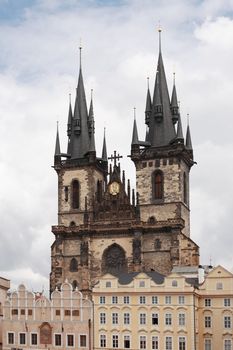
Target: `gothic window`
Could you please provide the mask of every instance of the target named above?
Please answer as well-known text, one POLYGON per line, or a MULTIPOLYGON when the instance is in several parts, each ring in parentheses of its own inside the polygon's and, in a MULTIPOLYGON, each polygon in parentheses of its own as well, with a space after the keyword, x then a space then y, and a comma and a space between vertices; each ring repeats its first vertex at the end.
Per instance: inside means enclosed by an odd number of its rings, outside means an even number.
POLYGON ((65 186, 64 190, 65 194, 65 200, 67 203, 68 199, 68 186, 65 186))
POLYGON ((102 183, 99 179, 97 182, 97 201, 100 202, 101 201, 102 193, 102 183))
POLYGON ((107 273, 116 274, 120 272, 127 272, 127 262, 124 249, 120 246, 118 244, 114 243, 105 250, 102 257, 102 273, 107 273))
POLYGON ((72 208, 74 209, 78 209, 80 204, 79 202, 80 200, 80 185, 78 180, 74 180, 72 183, 72 208))
POLYGON ((153 198, 156 199, 163 199, 163 181, 164 183, 163 175, 162 171, 158 170, 160 171, 155 171, 153 174, 152 180, 153 182, 153 198))
POLYGON ((78 269, 78 263, 76 259, 74 258, 72 258, 70 262, 70 271, 73 272, 77 271, 78 269))
POLYGON ((160 250, 161 248, 161 240, 157 238, 156 240, 155 238, 155 241, 154 246, 156 250, 160 250))
POLYGON ((187 177, 185 172, 183 175, 183 189, 184 203, 187 204, 188 204, 187 191, 187 177))

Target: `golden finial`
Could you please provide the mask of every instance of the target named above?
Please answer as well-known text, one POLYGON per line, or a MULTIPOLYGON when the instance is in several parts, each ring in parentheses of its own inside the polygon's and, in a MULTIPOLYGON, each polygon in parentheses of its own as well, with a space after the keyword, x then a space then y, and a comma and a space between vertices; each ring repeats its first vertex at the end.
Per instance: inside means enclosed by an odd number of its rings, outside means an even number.
POLYGON ((175 70, 174 68, 173 77, 173 83, 175 86, 175 79, 176 75, 175 70))
POLYGON ((81 54, 82 48, 82 41, 80 37, 79 49, 80 59, 80 68, 81 70, 81 66, 82 62, 81 60, 82 56, 81 54))
POLYGON ((149 90, 149 77, 147 77, 147 86, 149 90))
POLYGON ((190 117, 189 113, 187 113, 187 123, 189 126, 189 121, 190 117))

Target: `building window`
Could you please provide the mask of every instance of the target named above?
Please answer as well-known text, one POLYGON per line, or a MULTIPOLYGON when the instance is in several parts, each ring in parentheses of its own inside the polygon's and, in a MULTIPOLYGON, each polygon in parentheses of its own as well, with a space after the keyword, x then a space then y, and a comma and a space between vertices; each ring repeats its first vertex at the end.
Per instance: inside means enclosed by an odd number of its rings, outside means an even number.
POLYGON ((124 324, 130 324, 130 314, 128 313, 124 313, 124 324))
POLYGON ((124 337, 124 349, 129 348, 130 348, 130 336, 126 335, 124 337))
POLYGON ((21 345, 25 345, 26 343, 26 334, 24 333, 20 333, 19 336, 19 344, 21 345))
POLYGON ((78 270, 78 263, 76 259, 74 258, 72 258, 70 262, 70 272, 74 272, 78 270))
POLYGON ((106 288, 111 288, 111 283, 112 282, 108 281, 106 283, 106 288))
POLYGON ((177 280, 173 280, 172 283, 172 287, 177 287, 178 285, 178 284, 177 280))
POLYGON ((70 316, 71 315, 71 311, 66 309, 64 312, 65 317, 66 316, 70 316))
POLYGON ((226 307, 230 307, 231 305, 231 299, 229 298, 224 298, 224 306, 226 307))
POLYGON ((67 346, 72 347, 74 347, 74 335, 72 334, 67 334, 67 346))
POLYGON ((112 313, 112 324, 118 324, 118 313, 112 313))
POLYGON ((156 296, 152 296, 152 304, 158 304, 158 297, 156 296))
POLYGON ((153 175, 153 195, 154 199, 162 199, 163 197, 163 173, 160 171, 155 171, 153 175))
POLYGON ((100 304, 105 304, 105 296, 100 296, 99 300, 100 302, 100 304))
POLYGON ((68 186, 65 186, 64 188, 65 198, 66 203, 68 200, 68 186))
POLYGON ((171 304, 171 296, 165 296, 165 304, 171 304))
POLYGON ((118 297, 116 296, 112 296, 112 304, 117 304, 118 302, 118 297))
POLYGON ((210 307, 211 305, 211 299, 210 298, 206 298, 205 301, 205 307, 210 307))
POLYGON ((146 323, 146 314, 144 313, 140 313, 140 325, 145 325, 146 323))
POLYGON ((212 348, 212 344, 211 339, 205 339, 204 344, 204 350, 211 350, 212 348))
POLYGON ((145 281, 140 281, 139 283, 139 287, 145 287, 145 281))
POLYGON ((180 326, 185 326, 185 314, 184 313, 180 313, 178 316, 179 327, 180 326))
POLYGON ((104 313, 100 313, 100 324, 105 324, 106 322, 106 314, 104 313))
POLYGON ((55 311, 56 316, 60 316, 60 311, 61 310, 57 309, 55 311))
POLYGON ((186 350, 186 341, 185 337, 179 337, 179 346, 178 350, 186 350))
POLYGON ((14 333, 10 332, 8 334, 8 344, 14 344, 14 333))
POLYGON ((216 289, 219 290, 223 289, 223 284, 220 282, 219 281, 216 285, 216 289))
POLYGON ((55 334, 55 346, 61 346, 62 345, 61 342, 61 334, 55 334))
POLYGON ((139 299, 139 303, 141 304, 145 304, 146 302, 146 297, 144 296, 140 296, 139 299))
POLYGON ((80 335, 80 347, 86 347, 87 345, 87 339, 86 335, 80 335))
POLYGON ((165 325, 172 325, 172 315, 170 313, 166 313, 168 314, 165 314, 165 325))
POLYGON ((21 315, 25 315, 25 309, 21 309, 20 312, 21 315))
POLYGON ((211 316, 205 316, 204 323, 205 321, 205 326, 206 328, 210 328, 211 326, 211 316))
POLYGON ((140 344, 140 349, 146 349, 146 336, 140 336, 140 343, 139 346, 140 344))
POLYGON ((37 345, 38 341, 37 333, 31 333, 31 345, 37 345))
POLYGON ((124 304, 129 304, 130 302, 130 297, 128 296, 124 296, 123 299, 124 304))
POLYGON ((18 315, 18 309, 12 309, 12 315, 18 315))
POLYGON ((106 335, 101 334, 100 337, 100 346, 101 348, 105 348, 106 346, 106 335))
POLYGON ((224 350, 232 350, 232 343, 231 339, 225 339, 224 342, 224 350))
POLYGON ((158 325, 158 314, 156 313, 152 313, 152 324, 154 325, 158 325))
POLYGON ((80 188, 80 185, 78 180, 73 180, 72 185, 72 208, 74 209, 78 209, 79 207, 80 188))
POLYGON ((72 312, 72 316, 79 316, 79 310, 75 309, 73 309, 72 312))
POLYGON ((118 340, 118 335, 113 335, 112 338, 112 347, 114 348, 118 348, 119 341, 118 340))
POLYGON ((231 328, 231 316, 224 316, 224 328, 231 328))
POLYGON ((152 349, 154 350, 158 350, 159 348, 158 340, 158 336, 152 336, 152 349))
POLYGON ((181 304, 185 304, 185 296, 181 295, 178 297, 178 303, 181 304))
POLYGON ((165 349, 168 350, 172 350, 172 337, 168 336, 165 338, 165 349))
POLYGON ((32 316, 32 309, 28 309, 28 316, 32 316))

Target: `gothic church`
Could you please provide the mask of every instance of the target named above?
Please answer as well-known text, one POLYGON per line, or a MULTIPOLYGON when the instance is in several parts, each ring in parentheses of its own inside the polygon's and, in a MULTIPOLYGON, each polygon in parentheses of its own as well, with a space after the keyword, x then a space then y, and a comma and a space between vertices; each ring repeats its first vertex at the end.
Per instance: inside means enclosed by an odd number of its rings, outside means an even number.
POLYGON ((102 157, 96 156, 93 105, 92 99, 88 111, 81 65, 81 61, 74 109, 69 105, 67 132, 68 140, 66 153, 61 153, 58 132, 56 142, 54 161, 54 167, 58 176, 58 224, 51 227, 55 238, 51 248, 51 263, 50 286, 51 292, 60 287, 66 279, 85 293, 90 293, 100 276, 107 272, 117 275, 128 272, 149 271, 157 271, 165 275, 171 272, 173 266, 197 266, 199 262, 199 248, 190 237, 189 180, 189 173, 194 161, 189 125, 184 139, 177 98, 175 81, 170 99, 164 67, 161 49, 159 44, 159 55, 152 99, 148 86, 145 111, 146 136, 144 141, 139 141, 136 119, 133 126, 131 149, 131 157, 136 169, 136 190, 130 188, 130 182, 125 180, 125 174, 120 167, 120 157, 116 152, 108 159, 105 135, 103 142, 102 157))

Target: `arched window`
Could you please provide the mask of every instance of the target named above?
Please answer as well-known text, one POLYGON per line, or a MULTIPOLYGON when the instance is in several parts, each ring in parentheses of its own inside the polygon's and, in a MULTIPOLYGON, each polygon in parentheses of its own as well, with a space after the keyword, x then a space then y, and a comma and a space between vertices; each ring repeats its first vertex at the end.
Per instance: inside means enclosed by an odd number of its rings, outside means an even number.
POLYGON ((74 180, 72 183, 72 208, 74 209, 78 209, 79 207, 80 188, 80 185, 78 180, 74 180))
POLYGON ((76 259, 74 258, 72 258, 70 262, 70 271, 73 272, 77 271, 78 269, 78 263, 76 259))
POLYGON ((187 191, 187 177, 185 172, 183 175, 183 194, 184 198, 182 199, 184 199, 184 203, 187 204, 188 204, 187 191))
POLYGON ((105 249, 105 250, 102 257, 102 273, 110 273, 114 275, 120 273, 127 272, 127 261, 124 249, 119 245, 115 243, 112 244, 112 245, 105 249))
POLYGON ((153 191, 154 199, 163 199, 163 175, 162 171, 155 171, 153 175, 153 191))
POLYGON ((78 286, 78 284, 76 280, 75 279, 72 283, 73 290, 75 290, 78 286))

